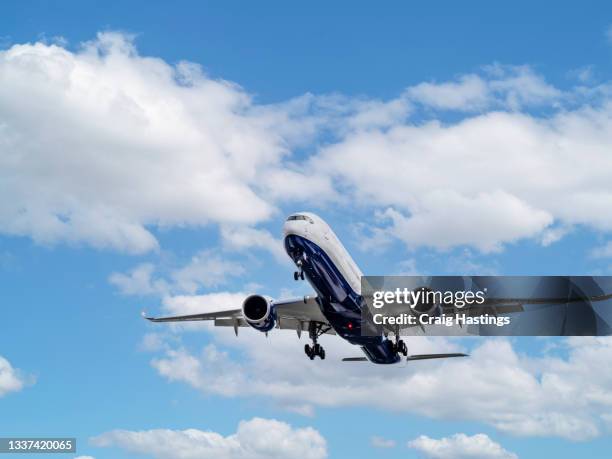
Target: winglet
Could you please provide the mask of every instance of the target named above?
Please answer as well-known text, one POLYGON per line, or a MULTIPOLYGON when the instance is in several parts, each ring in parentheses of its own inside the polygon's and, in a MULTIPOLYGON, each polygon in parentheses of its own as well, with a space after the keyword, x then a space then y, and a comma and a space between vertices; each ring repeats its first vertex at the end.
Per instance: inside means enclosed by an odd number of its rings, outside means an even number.
POLYGON ((142 311, 141 314, 142 318, 152 322, 156 322, 158 320, 154 317, 149 317, 145 311, 142 311))

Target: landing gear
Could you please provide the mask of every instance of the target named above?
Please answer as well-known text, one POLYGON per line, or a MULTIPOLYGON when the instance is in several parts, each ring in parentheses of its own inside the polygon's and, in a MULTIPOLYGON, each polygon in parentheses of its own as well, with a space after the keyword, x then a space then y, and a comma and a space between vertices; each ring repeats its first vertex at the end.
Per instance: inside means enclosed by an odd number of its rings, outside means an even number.
POLYGON ((314 360, 315 357, 318 356, 323 360, 325 359, 325 352, 324 348, 320 345, 315 343, 312 347, 308 344, 306 344, 304 348, 306 355, 311 359, 309 360, 314 360))
POLYGON ((304 272, 302 266, 302 261, 300 258, 296 263, 298 269, 299 270, 294 272, 294 279, 295 281, 300 280, 298 279, 304 280, 305 278, 304 272))
POLYGON ((309 335, 313 342, 312 346, 307 343, 304 347, 305 354, 312 360, 318 355, 323 361, 325 358, 325 351, 323 347, 319 344, 317 342, 319 336, 328 331, 331 327, 325 325, 320 323, 314 322, 310 322, 309 327, 309 335))
POLYGON ((395 333, 395 342, 393 345, 394 352, 398 354, 402 354, 403 356, 407 356, 408 354, 408 350, 407 346, 404 341, 400 339, 400 337, 399 328, 396 328, 395 333))
POLYGON ((395 352, 404 356, 408 356, 408 351, 407 346, 403 340, 398 340, 394 345, 395 352))

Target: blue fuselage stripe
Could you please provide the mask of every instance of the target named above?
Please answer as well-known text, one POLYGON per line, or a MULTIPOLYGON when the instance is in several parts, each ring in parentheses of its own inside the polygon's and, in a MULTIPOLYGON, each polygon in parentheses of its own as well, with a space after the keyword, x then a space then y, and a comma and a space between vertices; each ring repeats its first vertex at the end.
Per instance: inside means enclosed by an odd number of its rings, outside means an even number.
POLYGON ((374 324, 369 320, 362 318, 362 312, 365 308, 363 297, 355 292, 328 255, 321 247, 306 238, 291 234, 285 237, 285 250, 296 264, 301 259, 301 266, 310 283, 317 293, 319 305, 323 314, 338 335, 350 342, 361 347, 370 360, 376 363, 396 363, 399 359, 390 342, 382 337, 382 330, 378 330, 374 324))

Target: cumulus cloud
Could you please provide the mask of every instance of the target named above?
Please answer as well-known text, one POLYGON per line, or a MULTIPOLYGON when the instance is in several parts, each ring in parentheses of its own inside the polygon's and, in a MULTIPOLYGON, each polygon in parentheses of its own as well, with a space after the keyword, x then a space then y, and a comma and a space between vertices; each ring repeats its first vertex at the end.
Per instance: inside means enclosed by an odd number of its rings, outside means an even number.
POLYGON ((239 423, 236 433, 226 436, 215 432, 190 429, 181 431, 162 429, 139 431, 116 430, 94 437, 91 441, 93 445, 101 447, 118 447, 133 453, 146 454, 158 459, 249 459, 280 458, 321 459, 327 457, 326 440, 312 427, 294 428, 286 423, 270 419, 254 418, 239 423))
POLYGON ((173 66, 159 59, 140 56, 129 37, 118 33, 103 33, 74 53, 60 46, 41 43, 17 45, 0 52, 0 155, 2 194, 13 198, 0 203, 0 232, 30 236, 40 242, 72 241, 140 253, 157 247, 157 241, 149 229, 154 226, 201 225, 209 223, 255 223, 270 217, 275 211, 274 205, 260 196, 256 190, 261 174, 276 166, 288 152, 287 140, 277 133, 279 129, 288 136, 301 136, 299 125, 276 129, 275 123, 284 109, 255 109, 249 95, 234 83, 209 78, 195 64, 183 63, 173 66))
POLYGON ((226 226, 222 228, 221 233, 224 245, 232 250, 241 251, 253 249, 262 249, 267 251, 273 255, 279 262, 286 262, 287 258, 283 248, 283 244, 280 238, 275 238, 269 231, 247 227, 230 227, 226 226))
POLYGON ((505 66, 497 64, 485 67, 485 75, 469 74, 460 76, 456 81, 437 83, 421 83, 407 89, 406 94, 409 99, 419 103, 428 108, 439 110, 476 111, 481 111, 492 108, 502 108, 517 110, 527 106, 538 105, 554 102, 560 98, 563 93, 549 84, 528 66, 505 66))
POLYGON ((20 391, 26 383, 23 377, 11 364, 8 360, 1 356, 0 357, 0 398, 9 393, 20 391))
POLYGON ((239 264, 229 260, 210 250, 204 250, 193 256, 189 262, 182 266, 168 270, 165 277, 160 273, 156 273, 157 269, 152 263, 142 263, 126 273, 114 272, 109 277, 109 282, 120 290, 123 295, 156 295, 165 296, 178 293, 186 293, 193 294, 204 288, 217 287, 224 284, 231 277, 240 275, 244 273, 244 268, 239 264))
POLYGON ((193 256, 187 265, 178 269, 171 273, 171 277, 178 291, 189 293, 195 293, 202 286, 207 288, 216 287, 225 283, 228 277, 240 275, 244 272, 244 268, 239 264, 226 259, 209 251, 203 251, 193 256))
POLYGON ((246 246, 264 249, 281 258, 276 238, 257 225, 279 214, 280 206, 320 207, 323 202, 341 208, 358 202, 364 211, 385 215, 392 225, 377 229, 412 246, 424 246, 440 249, 466 244, 487 252, 528 237, 547 244, 564 236, 558 229, 581 225, 604 232, 612 232, 612 186, 608 176, 612 166, 612 104, 609 83, 559 90, 528 66, 491 65, 449 81, 420 83, 387 100, 331 95, 305 94, 273 105, 257 104, 246 90, 231 82, 210 78, 196 64, 184 62, 172 65, 153 57, 139 55, 131 38, 120 33, 103 33, 74 52, 61 44, 18 44, 0 52, 0 192, 12 199, 0 202, 0 233, 28 236, 41 243, 71 242, 138 253, 157 249, 156 229, 219 224, 225 246, 239 250, 246 246), (440 112, 448 110, 459 113, 450 123, 440 112))
POLYGON ((434 83, 421 83, 408 89, 407 92, 410 98, 428 107, 439 109, 461 110, 462 111, 480 110, 487 107, 489 103, 489 91, 486 82, 480 77, 476 75, 463 75, 456 82, 434 83))
POLYGON ((428 458, 435 459, 518 459, 517 455, 506 450, 499 444, 490 439, 486 434, 478 434, 471 436, 461 433, 438 439, 434 439, 427 436, 423 435, 409 442, 408 446, 419 451, 428 458))
POLYGON ((165 280, 161 279, 153 279, 153 274, 155 270, 155 266, 150 263, 144 263, 135 267, 126 273, 114 272, 109 277, 109 282, 117 288, 123 295, 140 295, 163 294, 169 291, 169 286, 165 280))
POLYGON ((335 183, 352 193, 356 202, 366 202, 387 210, 381 213, 394 223, 388 231, 410 246, 425 245, 441 249, 465 244, 474 246, 484 251, 498 250, 502 245, 526 238, 550 239, 542 236, 555 222, 562 226, 583 225, 607 232, 612 229, 612 221, 609 210, 612 205, 612 189, 607 178, 612 166, 612 160, 608 152, 612 143, 611 104, 605 103, 598 108, 590 107, 561 111, 544 119, 518 112, 489 112, 465 118, 455 123, 443 124, 435 120, 419 125, 401 124, 384 131, 353 132, 339 142, 325 146, 312 161, 312 168, 333 175, 335 183))
POLYGON ((416 211, 408 217, 389 207, 382 215, 392 221, 387 231, 413 248, 428 245, 444 249, 463 244, 474 246, 485 252, 501 250, 500 241, 511 242, 542 231, 553 221, 552 216, 543 211, 531 208, 528 204, 505 192, 497 191, 489 194, 480 193, 471 199, 453 192, 432 192, 423 202, 425 208, 421 211, 416 211), (447 225, 451 221, 453 226, 453 231, 449 233, 447 225), (473 231, 474 227, 479 227, 478 233, 473 231), (468 214, 471 219, 465 219, 468 214))
MULTIPOLYGON (((572 339, 560 341, 567 357, 558 357, 541 350, 542 356, 530 357, 519 354, 506 339, 451 340, 444 338, 406 338, 411 353, 458 352, 472 345, 468 359, 412 363, 403 368, 342 363, 339 358, 359 355, 359 349, 335 337, 323 336, 320 341, 326 348, 327 360, 311 362, 306 359, 295 335, 288 331, 276 331, 267 336, 247 328, 241 329, 239 339, 235 338, 232 330, 200 324, 200 329, 209 330, 216 339, 197 353, 179 343, 171 343, 151 361, 159 374, 170 381, 185 383, 202 392, 230 397, 248 397, 275 401, 277 405, 294 411, 296 399, 300 401, 300 409, 311 415, 313 407, 365 406, 397 412, 411 413, 437 419, 461 419, 485 423, 503 432, 519 436, 555 436, 579 441, 597 437, 612 427, 612 423, 606 416, 612 406, 612 377, 600 370, 612 356, 612 338, 572 339), (296 362, 302 361, 309 371, 294 372, 296 362)), ((166 306, 170 313, 204 311, 214 302, 221 307, 235 307, 239 300, 226 293, 224 300, 212 301, 210 297, 181 297, 166 306)))

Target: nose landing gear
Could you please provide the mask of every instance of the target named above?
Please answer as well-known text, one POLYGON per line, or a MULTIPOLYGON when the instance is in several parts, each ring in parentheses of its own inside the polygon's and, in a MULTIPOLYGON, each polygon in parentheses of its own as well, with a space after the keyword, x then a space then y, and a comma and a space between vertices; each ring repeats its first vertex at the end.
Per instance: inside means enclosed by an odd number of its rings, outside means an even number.
POLYGON ((325 351, 323 347, 317 343, 318 337, 327 332, 331 327, 321 323, 315 322, 310 322, 309 327, 309 337, 313 342, 312 346, 307 343, 304 347, 305 353, 312 361, 318 355, 323 361, 325 358, 325 351))

